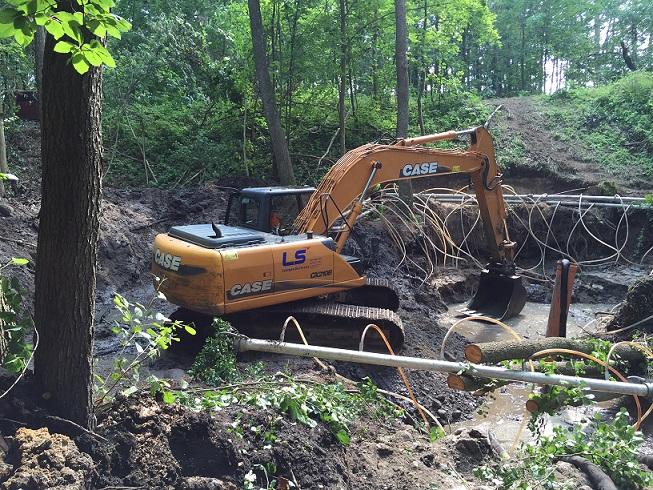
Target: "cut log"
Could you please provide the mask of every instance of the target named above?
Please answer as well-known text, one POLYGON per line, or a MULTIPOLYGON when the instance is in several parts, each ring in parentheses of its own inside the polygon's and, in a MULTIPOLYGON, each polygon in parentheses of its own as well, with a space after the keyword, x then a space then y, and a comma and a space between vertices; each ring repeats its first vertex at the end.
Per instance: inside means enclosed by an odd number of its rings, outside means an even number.
MULTIPOLYGON (((542 406, 541 401, 536 394, 535 397, 526 401, 526 409, 531 413, 538 413, 544 410, 549 410, 551 409, 556 410, 565 406, 577 407, 582 405, 582 402, 576 401, 568 402, 568 400, 563 397, 555 401, 547 400, 547 407, 542 406)), ((588 394, 594 395, 593 401, 597 402, 601 402, 624 396, 620 394, 600 392, 588 391, 588 394)))
MULTIPOLYGON (((514 340, 473 344, 467 345, 464 350, 466 359, 473 363, 495 364, 501 361, 515 359, 527 359, 537 352, 549 349, 569 349, 589 354, 594 350, 591 342, 583 339, 570 339, 558 337, 518 341, 514 340)), ((621 359, 635 363, 646 362, 646 356, 641 351, 626 345, 615 348, 613 355, 621 359)))
POLYGON ((454 374, 450 373, 447 378, 447 383, 450 388, 461 391, 476 391, 485 387, 485 385, 492 382, 492 380, 487 378, 478 378, 466 375, 454 374))

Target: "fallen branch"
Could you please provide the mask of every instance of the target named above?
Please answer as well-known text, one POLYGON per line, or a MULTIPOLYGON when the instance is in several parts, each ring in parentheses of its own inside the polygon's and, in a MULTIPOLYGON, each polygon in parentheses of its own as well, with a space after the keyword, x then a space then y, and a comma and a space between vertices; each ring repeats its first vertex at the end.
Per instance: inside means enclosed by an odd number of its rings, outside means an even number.
MULTIPOLYGON (((565 395, 561 395, 560 398, 554 401, 548 399, 545 401, 546 407, 537 396, 539 395, 534 395, 534 398, 529 399, 525 404, 526 408, 529 412, 534 414, 549 410, 556 410, 563 407, 578 407, 583 405, 582 400, 570 400, 565 395)), ((601 402, 624 396, 620 394, 589 391, 586 394, 595 396, 592 401, 597 402, 601 402)))

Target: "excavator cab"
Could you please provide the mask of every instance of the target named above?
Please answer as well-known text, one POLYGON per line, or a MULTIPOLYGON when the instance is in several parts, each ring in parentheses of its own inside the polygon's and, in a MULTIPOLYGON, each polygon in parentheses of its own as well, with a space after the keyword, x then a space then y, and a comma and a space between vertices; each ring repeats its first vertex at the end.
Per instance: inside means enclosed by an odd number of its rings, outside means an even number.
POLYGON ((230 195, 225 215, 224 225, 232 224, 268 233, 280 235, 287 235, 291 233, 293 224, 297 216, 305 206, 316 189, 310 186, 280 186, 276 187, 258 187, 246 188, 230 195))

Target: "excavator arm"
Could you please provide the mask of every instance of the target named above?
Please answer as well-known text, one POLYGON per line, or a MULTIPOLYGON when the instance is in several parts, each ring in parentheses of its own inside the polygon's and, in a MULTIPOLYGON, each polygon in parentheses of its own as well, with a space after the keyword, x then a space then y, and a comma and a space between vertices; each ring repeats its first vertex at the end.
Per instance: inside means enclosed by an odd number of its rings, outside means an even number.
POLYGON ((341 251, 362 209, 362 204, 369 190, 378 184, 394 181, 462 173, 469 175, 477 198, 492 263, 510 267, 514 256, 515 243, 510 240, 505 220, 507 215, 501 185, 501 175, 496 163, 492 137, 484 127, 479 127, 460 132, 452 131, 409 139, 402 139, 391 145, 368 144, 347 152, 328 172, 295 222, 293 228, 299 233, 312 232, 323 235, 327 234, 338 219, 343 217, 345 225, 336 238, 337 252, 341 251), (428 143, 455 139, 464 134, 469 134, 472 142, 466 150, 446 150, 419 146, 428 143))
POLYGON ((515 274, 514 257, 516 244, 510 240, 506 223, 506 213, 501 184, 501 175, 496 163, 492 137, 483 126, 460 132, 453 131, 401 140, 392 145, 368 144, 350 151, 339 160, 326 175, 294 223, 294 229, 300 233, 313 232, 323 235, 328 234, 337 220, 342 219, 345 223, 336 236, 336 252, 341 252, 362 210, 362 204, 371 188, 375 185, 393 181, 461 173, 469 175, 479 206, 491 261, 481 273, 479 286, 475 295, 462 313, 469 315, 482 315, 502 319, 510 318, 520 313, 526 303, 526 291, 519 276, 515 274), (467 133, 472 140, 467 150, 448 150, 423 147, 423 144, 454 139, 467 133))

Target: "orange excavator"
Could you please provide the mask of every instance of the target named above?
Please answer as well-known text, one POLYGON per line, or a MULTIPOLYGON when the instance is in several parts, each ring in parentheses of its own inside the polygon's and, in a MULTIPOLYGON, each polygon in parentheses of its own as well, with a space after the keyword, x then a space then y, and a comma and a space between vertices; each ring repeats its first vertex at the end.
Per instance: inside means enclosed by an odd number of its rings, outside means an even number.
POLYGON ((492 137, 483 126, 471 129, 398 140, 393 144, 368 144, 347 152, 327 173, 318 187, 271 187, 245 188, 230 197, 224 224, 198 224, 172 227, 168 233, 157 235, 154 244, 153 274, 164 280, 160 286, 168 301, 180 307, 171 318, 199 324, 209 324, 213 316, 225 317, 239 328, 255 329, 257 335, 278 336, 280 325, 290 314, 308 326, 308 340, 315 344, 341 345, 359 337, 366 324, 375 323, 383 329, 395 349, 399 351, 404 339, 403 325, 396 312, 399 307, 398 295, 387 281, 368 277, 359 258, 342 253, 371 189, 382 183, 460 173, 469 175, 478 202, 490 256, 488 265, 482 272, 478 290, 465 313, 480 313, 502 319, 519 314, 525 304, 526 292, 513 264, 515 245, 509 238, 499 170, 496 163, 492 137), (465 150, 450 150, 422 146, 428 143, 455 139, 468 135, 471 142, 465 150))

